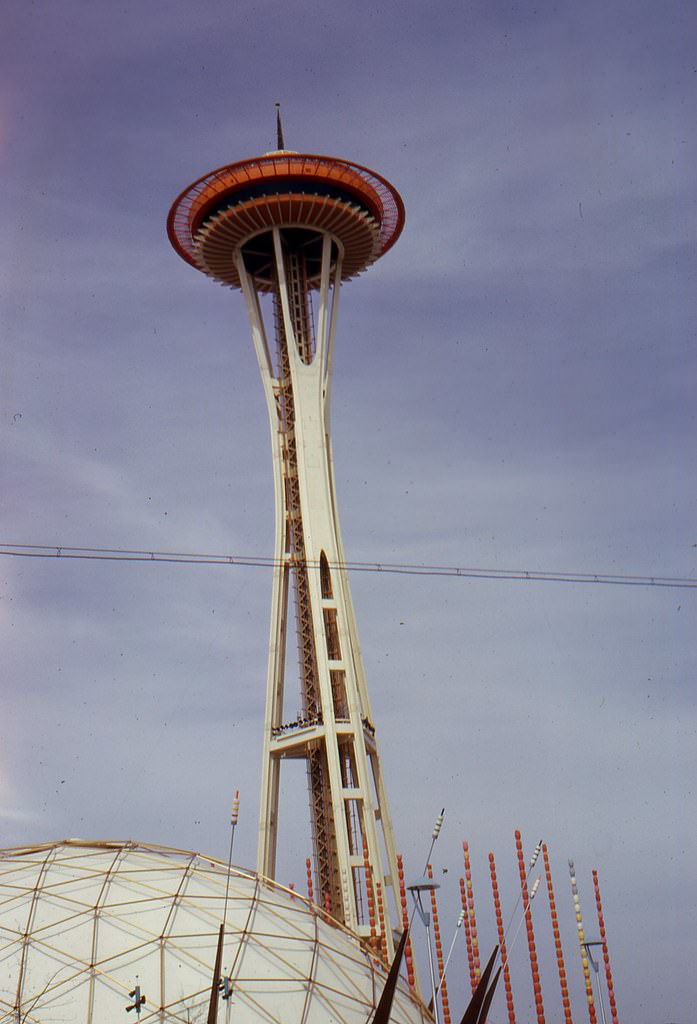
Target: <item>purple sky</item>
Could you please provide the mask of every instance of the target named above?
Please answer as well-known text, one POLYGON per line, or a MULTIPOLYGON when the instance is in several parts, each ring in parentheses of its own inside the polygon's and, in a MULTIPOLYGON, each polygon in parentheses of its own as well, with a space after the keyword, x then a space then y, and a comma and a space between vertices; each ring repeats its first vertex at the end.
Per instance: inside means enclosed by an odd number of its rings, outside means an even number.
MULTIPOLYGON (((146 3, 6 0, 0 44, 1 542, 271 555, 273 496, 266 410, 241 297, 219 288, 177 259, 165 238, 166 211, 184 185, 216 166, 274 149, 274 101, 282 100, 287 146, 344 157, 372 167, 394 182, 406 202, 407 226, 394 251, 342 292, 333 402, 335 465, 345 543, 350 560, 697 577, 695 474, 695 6, 688 2, 489 3, 146 3)), ((695 701, 695 590, 356 575, 353 592, 398 840, 411 875, 419 872, 436 812, 448 808, 436 858, 447 930, 456 918, 462 839, 470 840, 483 946, 494 944, 486 855, 494 850, 507 907, 516 899, 513 830, 521 827, 528 853, 542 835, 549 844, 579 1020, 582 1014, 566 858, 574 855, 588 933, 595 933, 591 868, 599 870, 621 1020, 635 1024, 688 1024, 694 1017, 697 729, 695 701)), ((266 569, 0 558, 0 641, 3 654, 0 844, 9 846, 65 837, 141 839, 226 856, 231 792, 243 791, 236 861, 254 864, 271 577, 266 569)), ((281 880, 303 885, 308 840, 305 779, 289 773, 281 880)), ((537 908, 548 1020, 560 1016, 545 906, 537 908)), ((515 984, 520 1023, 529 1019, 531 992, 521 944, 515 984)))

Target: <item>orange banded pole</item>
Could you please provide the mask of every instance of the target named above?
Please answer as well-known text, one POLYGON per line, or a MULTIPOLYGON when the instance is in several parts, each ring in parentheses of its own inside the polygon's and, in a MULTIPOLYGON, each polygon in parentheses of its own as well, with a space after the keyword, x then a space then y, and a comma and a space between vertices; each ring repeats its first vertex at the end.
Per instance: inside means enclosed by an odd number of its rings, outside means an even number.
POLYGON ((387 962, 388 958, 384 909, 382 889, 380 882, 377 879, 375 883, 379 927, 378 948, 383 961, 387 962))
POLYGON ((573 1024, 572 1020, 569 995, 559 927, 547 846, 543 844, 542 849, 552 926, 558 969, 565 1024, 573 1024))
MULTIPOLYGON (((403 930, 409 930, 409 922, 403 864, 403 859, 401 854, 397 854, 397 863, 401 914, 403 930)), ((405 959, 409 984, 411 988, 415 988, 415 976, 413 964, 413 958, 410 934, 405 945, 405 959)))
POLYGON ((464 919, 466 942, 471 988, 473 994, 477 986, 477 981, 475 973, 474 959, 467 902, 467 898, 464 878, 460 878, 460 887, 461 903, 464 914, 464 919))
POLYGON ((480 966, 479 946, 474 905, 469 850, 468 842, 463 841, 463 849, 468 909, 474 966, 475 977, 478 982, 481 973, 480 966))
POLYGON ((309 902, 314 904, 314 897, 312 875, 312 864, 310 858, 306 858, 307 889, 309 902))
POLYGON ((580 949, 590 1024, 597 1024, 597 1020, 592 989, 592 985, 590 971, 585 943, 585 938, 575 871, 574 860, 568 860, 573 901, 580 949))
MULTIPOLYGON (((444 960, 440 932, 436 893, 435 889, 431 889, 430 892, 434 938, 438 971, 438 978, 441 979, 439 989, 443 1014, 444 1024, 451 1024, 449 1004, 446 980, 444 976, 444 960)), ((428 879, 433 879, 432 865, 428 863, 427 869, 428 879)))
POLYGON ((509 1024, 516 1024, 515 1012, 514 1007, 504 928, 497 878, 494 856, 493 852, 489 852, 489 860, 491 881, 497 928, 498 940, 503 967, 504 983, 509 1024))
POLYGON ((611 970, 606 935, 597 871, 592 871, 598 920, 602 946, 606 978, 612 1020, 612 1024, 618 1024, 618 1018, 611 970))
POLYGON ((528 942, 529 955, 538 1024, 545 1024, 544 1010, 534 934, 530 904, 531 902, 528 892, 526 867, 523 855, 521 835, 520 831, 516 830, 515 835, 516 847, 520 878, 521 894, 523 903, 528 942))
POLYGON ((372 948, 376 950, 378 945, 376 922, 376 910, 370 863, 367 842, 364 836, 363 843, 364 865, 366 885, 368 910, 370 933, 369 943, 372 948))

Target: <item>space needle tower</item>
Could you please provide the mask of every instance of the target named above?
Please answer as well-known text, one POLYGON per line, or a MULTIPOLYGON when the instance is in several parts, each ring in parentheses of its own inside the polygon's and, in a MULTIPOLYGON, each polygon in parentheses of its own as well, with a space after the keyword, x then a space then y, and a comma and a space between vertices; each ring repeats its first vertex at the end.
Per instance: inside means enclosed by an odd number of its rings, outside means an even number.
POLYGON ((257 869, 269 879, 276 876, 281 765, 285 759, 303 759, 307 766, 314 865, 315 900, 359 936, 374 934, 389 957, 393 951, 388 892, 394 893, 397 876, 395 844, 354 615, 337 512, 330 437, 330 392, 340 286, 379 259, 397 240, 404 222, 404 206, 395 188, 377 173, 346 160, 285 150, 278 119, 278 150, 214 170, 187 187, 173 204, 168 221, 169 240, 183 259, 221 284, 240 290, 244 296, 270 416, 275 492, 275 555, 269 652, 257 869), (283 711, 291 588, 299 656, 300 714, 290 722, 283 711))

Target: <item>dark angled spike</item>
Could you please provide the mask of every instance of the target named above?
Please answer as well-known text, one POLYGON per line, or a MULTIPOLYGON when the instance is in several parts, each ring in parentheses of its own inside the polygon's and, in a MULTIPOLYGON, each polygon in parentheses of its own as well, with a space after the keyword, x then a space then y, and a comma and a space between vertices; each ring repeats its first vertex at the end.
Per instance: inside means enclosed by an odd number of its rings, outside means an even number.
POLYGON ((388 1024, 393 1000, 399 976, 401 962, 407 939, 408 930, 406 928, 402 935, 398 946, 381 996, 371 1024, 388 1024))
POLYGON ((486 1024, 486 1021, 490 1006, 493 999, 502 968, 499 967, 489 988, 485 997, 477 1024, 486 1024))
POLYGON ((498 946, 496 946, 480 978, 479 982, 470 1002, 461 1020, 461 1024, 478 1024, 482 1008, 485 998, 488 984, 498 950, 498 946))
POLYGON ((276 103, 276 114, 277 142, 277 149, 281 151, 285 150, 280 109, 280 103, 276 103))
POLYGON ((212 982, 207 1024, 216 1024, 218 1015, 219 995, 219 982, 221 970, 222 956, 224 936, 224 923, 220 924, 219 935, 215 963, 212 982))

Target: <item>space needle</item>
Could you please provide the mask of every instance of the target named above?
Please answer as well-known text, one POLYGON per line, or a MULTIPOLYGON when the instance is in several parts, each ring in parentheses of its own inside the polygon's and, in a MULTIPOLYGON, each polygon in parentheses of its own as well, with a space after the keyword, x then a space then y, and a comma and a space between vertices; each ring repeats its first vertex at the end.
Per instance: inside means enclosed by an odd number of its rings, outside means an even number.
POLYGON ((167 223, 170 241, 183 260, 220 283, 243 292, 269 413, 275 485, 275 552, 266 701, 257 870, 270 879, 276 875, 281 767, 285 759, 303 759, 307 764, 316 902, 360 937, 374 936, 390 958, 394 952, 388 893, 395 895, 398 862, 339 526, 330 441, 330 395, 340 286, 369 267, 395 244, 404 224, 404 206, 395 188, 377 173, 343 159, 289 151, 284 146, 279 117, 277 151, 215 169, 188 186, 173 203, 167 223), (293 617, 297 633, 301 711, 291 722, 284 713, 288 633, 293 617))

